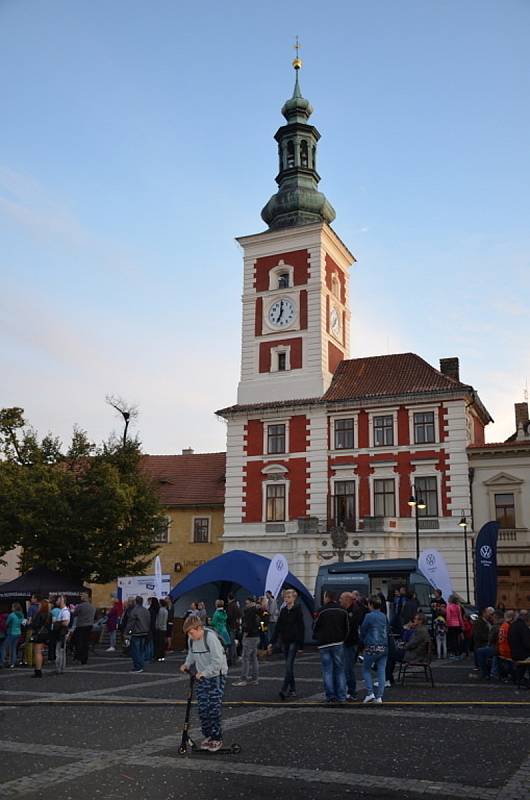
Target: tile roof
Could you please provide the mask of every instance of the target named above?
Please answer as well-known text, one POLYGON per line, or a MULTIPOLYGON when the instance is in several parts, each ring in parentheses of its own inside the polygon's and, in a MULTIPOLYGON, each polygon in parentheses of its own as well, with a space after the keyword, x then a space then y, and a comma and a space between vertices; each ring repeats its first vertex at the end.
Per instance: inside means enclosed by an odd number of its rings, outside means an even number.
POLYGON ((466 449, 475 451, 493 449, 505 449, 503 450, 522 449, 526 448, 530 450, 530 439, 522 440, 514 440, 510 438, 503 442, 479 444, 469 444, 466 449))
POLYGON ((323 399, 327 401, 338 401, 359 398, 393 396, 442 391, 470 391, 471 387, 443 374, 414 353, 404 353, 346 360, 342 361, 338 366, 330 386, 323 399))
POLYGON ((201 453, 181 455, 145 455, 143 461, 143 468, 159 486, 161 503, 165 506, 223 505, 225 492, 225 477, 226 455, 223 451, 216 453, 201 453))

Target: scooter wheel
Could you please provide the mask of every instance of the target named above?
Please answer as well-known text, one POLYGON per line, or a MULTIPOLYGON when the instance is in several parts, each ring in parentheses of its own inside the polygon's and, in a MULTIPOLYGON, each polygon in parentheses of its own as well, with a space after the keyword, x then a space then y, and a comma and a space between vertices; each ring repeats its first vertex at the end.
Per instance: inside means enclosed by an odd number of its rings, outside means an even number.
POLYGON ((187 750, 186 746, 181 745, 178 750, 178 753, 181 755, 185 754, 187 750))
POLYGON ((238 744, 232 744, 231 748, 231 752, 234 754, 239 754, 241 751, 241 746, 238 744))

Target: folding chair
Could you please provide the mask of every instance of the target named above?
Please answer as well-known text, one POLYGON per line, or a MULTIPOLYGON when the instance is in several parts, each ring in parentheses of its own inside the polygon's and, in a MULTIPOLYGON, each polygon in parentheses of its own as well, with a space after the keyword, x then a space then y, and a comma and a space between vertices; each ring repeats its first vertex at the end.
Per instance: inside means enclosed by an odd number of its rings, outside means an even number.
POLYGON ((401 685, 405 686, 405 680, 407 675, 414 678, 422 678, 422 672, 426 682, 431 682, 432 689, 434 686, 434 680, 431 665, 433 644, 430 640, 428 647, 427 654, 425 659, 410 661, 404 661, 400 663, 400 667, 398 675, 398 682, 401 681, 401 685))

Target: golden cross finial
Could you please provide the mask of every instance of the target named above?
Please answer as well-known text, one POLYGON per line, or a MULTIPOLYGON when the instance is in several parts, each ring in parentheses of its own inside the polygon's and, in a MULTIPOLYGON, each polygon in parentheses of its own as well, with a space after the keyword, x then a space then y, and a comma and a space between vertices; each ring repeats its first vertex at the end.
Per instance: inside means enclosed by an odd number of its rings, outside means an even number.
POLYGON ((296 56, 292 63, 295 70, 299 70, 302 65, 302 61, 300 57, 299 52, 301 48, 298 35, 297 34, 295 41, 294 48, 296 52, 296 56))

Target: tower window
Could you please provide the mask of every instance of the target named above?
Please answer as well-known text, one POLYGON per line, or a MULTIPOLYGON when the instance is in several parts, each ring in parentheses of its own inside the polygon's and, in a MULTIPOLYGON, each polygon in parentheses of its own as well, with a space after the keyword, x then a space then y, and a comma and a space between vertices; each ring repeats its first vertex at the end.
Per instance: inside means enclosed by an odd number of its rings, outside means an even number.
POLYGON ((266 521, 270 522, 285 521, 286 493, 286 487, 284 483, 277 484, 268 484, 266 487, 266 521))
POLYGON ((267 454, 278 454, 286 452, 286 428, 285 424, 278 424, 276 425, 269 425, 267 429, 267 454))
POLYGON ((287 272, 283 272, 278 274, 278 288, 280 289, 284 289, 289 288, 289 273, 287 272))
POLYGON ((302 140, 300 148, 301 168, 308 168, 308 144, 306 140, 302 140))
POLYGON ((287 168, 293 168, 295 165, 294 142, 292 140, 287 143, 287 168))
POLYGON ((286 354, 285 352, 282 352, 278 353, 278 371, 286 371, 286 354))
POLYGON ((315 171, 316 169, 316 146, 313 146, 312 149, 312 167, 315 171))

